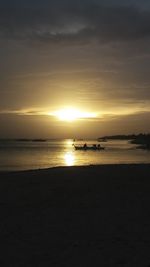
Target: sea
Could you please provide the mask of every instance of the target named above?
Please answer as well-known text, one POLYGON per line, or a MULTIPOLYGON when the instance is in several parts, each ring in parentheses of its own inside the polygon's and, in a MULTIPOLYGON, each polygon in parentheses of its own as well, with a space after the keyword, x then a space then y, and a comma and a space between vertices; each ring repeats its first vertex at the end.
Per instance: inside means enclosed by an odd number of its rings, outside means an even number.
MULTIPOLYGON (((14 171, 25 170, 42 169, 55 167, 62 166, 79 166, 90 165, 113 164, 127 164, 131 163, 135 164, 142 163, 150 163, 150 151, 139 149, 137 149, 137 146, 129 141, 125 140, 109 140, 106 142, 100 142, 101 146, 105 147, 105 149, 100 151, 92 150, 83 151, 81 150, 75 150, 74 145, 73 147, 74 140, 70 139, 66 139, 64 140, 0 140, 0 171, 14 171)), ((99 142, 92 140, 78 140, 74 142, 77 145, 82 145, 85 143, 90 146, 94 144, 99 144, 99 142)))

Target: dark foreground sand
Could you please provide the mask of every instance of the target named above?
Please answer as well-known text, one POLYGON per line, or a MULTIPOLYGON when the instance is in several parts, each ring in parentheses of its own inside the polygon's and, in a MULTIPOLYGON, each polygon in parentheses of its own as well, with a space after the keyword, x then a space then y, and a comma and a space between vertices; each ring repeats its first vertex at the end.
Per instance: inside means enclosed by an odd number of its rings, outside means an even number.
POLYGON ((108 165, 100 166, 61 168, 46 170, 12 173, 0 173, 0 266, 62 266, 66 267, 107 266, 134 266, 138 267, 150 266, 150 165, 108 165))

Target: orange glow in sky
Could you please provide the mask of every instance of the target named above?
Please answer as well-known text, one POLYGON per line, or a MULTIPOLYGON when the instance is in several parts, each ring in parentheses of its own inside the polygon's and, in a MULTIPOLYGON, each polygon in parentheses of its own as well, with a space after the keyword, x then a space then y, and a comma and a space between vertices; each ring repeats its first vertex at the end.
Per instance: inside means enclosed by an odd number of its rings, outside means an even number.
POLYGON ((95 118, 97 117, 96 113, 86 112, 84 112, 74 108, 63 108, 65 109, 61 109, 53 113, 53 115, 57 117, 59 120, 63 121, 72 122, 76 120, 81 119, 95 118))

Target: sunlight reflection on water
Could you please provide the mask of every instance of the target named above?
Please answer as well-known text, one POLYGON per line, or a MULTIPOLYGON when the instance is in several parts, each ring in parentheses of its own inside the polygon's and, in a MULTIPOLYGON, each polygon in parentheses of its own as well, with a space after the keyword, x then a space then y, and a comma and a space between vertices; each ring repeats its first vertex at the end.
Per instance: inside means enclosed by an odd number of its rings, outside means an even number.
MULTIPOLYGON (((24 142, 14 141, 0 141, 0 170, 23 170, 38 169, 55 167, 62 166, 78 166, 104 164, 120 164, 135 163, 133 164, 142 163, 150 163, 150 151, 136 149, 136 145, 131 144, 129 141, 119 140, 110 140, 102 144, 105 148, 105 150, 99 151, 83 151, 78 150, 76 151, 72 145, 74 140, 49 140, 45 142, 34 142, 28 141, 24 142)), ((95 141, 93 140, 87 140, 86 141, 87 145, 92 146, 95 141)), ((84 145, 85 140, 76 141, 76 145, 84 145)))
POLYGON ((75 159, 74 155, 70 152, 68 152, 64 155, 65 165, 68 166, 73 166, 75 163, 75 159))

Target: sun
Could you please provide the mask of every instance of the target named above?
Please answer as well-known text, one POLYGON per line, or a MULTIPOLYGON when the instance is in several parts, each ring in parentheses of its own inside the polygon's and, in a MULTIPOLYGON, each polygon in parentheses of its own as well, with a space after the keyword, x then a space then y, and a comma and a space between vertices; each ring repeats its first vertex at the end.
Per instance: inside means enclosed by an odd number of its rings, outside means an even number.
POLYGON ((63 109, 56 112, 56 115, 59 120, 66 121, 75 121, 78 117, 79 119, 79 111, 75 110, 77 109, 70 108, 66 108, 68 109, 63 109))
POLYGON ((75 121, 79 119, 95 118, 96 116, 96 114, 94 113, 84 112, 74 108, 63 108, 65 109, 61 109, 55 112, 54 113, 54 114, 59 120, 64 121, 71 122, 75 121))

